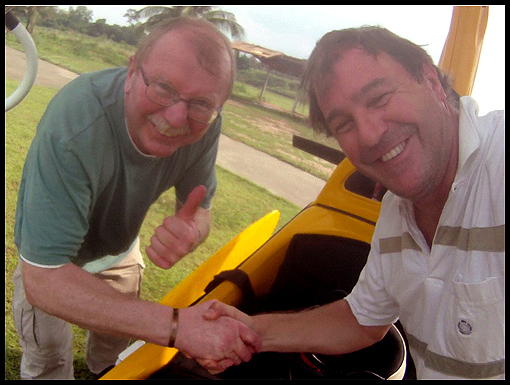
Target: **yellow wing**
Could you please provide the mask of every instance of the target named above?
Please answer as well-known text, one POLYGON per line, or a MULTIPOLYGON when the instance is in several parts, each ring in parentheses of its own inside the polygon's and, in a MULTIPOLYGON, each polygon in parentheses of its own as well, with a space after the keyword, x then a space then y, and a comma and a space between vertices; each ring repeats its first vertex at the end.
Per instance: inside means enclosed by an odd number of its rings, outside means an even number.
POLYGON ((454 80, 453 89, 461 96, 470 96, 472 91, 481 53, 483 41, 488 21, 489 6, 455 6, 454 9, 450 29, 442 53, 439 64, 440 68, 451 76, 454 80))

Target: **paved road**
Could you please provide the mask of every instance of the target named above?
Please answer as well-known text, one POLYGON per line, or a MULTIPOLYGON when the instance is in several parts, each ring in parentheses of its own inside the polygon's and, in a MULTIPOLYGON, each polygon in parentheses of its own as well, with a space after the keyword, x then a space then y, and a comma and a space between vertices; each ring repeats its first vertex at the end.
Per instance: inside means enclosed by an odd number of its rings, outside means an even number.
MULTIPOLYGON (((251 147, 221 135, 217 163, 222 167, 265 188, 274 194, 280 196, 301 207, 305 207, 309 203, 314 200, 325 184, 324 181, 264 153, 256 150, 251 147)), ((39 60, 39 68, 35 84, 56 88, 60 88, 79 75, 43 60, 39 60)), ((21 80, 26 69, 25 54, 5 46, 5 77, 8 78, 21 80)))
MULTIPOLYGON (((78 76, 76 73, 52 64, 43 60, 38 60, 38 72, 36 78, 35 84, 59 89, 78 76)), ((5 46, 5 77, 8 78, 21 80, 25 74, 26 66, 26 58, 24 53, 5 46)))
POLYGON ((224 135, 221 135, 217 161, 220 166, 225 168, 265 188, 274 194, 280 196, 301 207, 305 207, 306 205, 314 200, 325 185, 324 181, 293 166, 268 155, 242 143, 235 141, 224 135))

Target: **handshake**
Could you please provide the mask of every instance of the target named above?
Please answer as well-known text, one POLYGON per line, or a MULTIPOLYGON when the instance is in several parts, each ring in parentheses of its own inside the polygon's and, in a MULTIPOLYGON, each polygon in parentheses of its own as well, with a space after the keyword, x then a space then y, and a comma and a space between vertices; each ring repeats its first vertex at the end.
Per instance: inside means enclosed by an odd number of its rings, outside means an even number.
POLYGON ((180 310, 178 330, 175 341, 175 347, 188 357, 194 359, 212 374, 217 374, 234 365, 249 361, 254 353, 260 352, 262 347, 261 339, 255 331, 253 318, 233 307, 222 303, 216 300, 211 300, 201 304, 180 310))
POLYGON ((392 325, 364 326, 359 324, 346 300, 341 299, 326 304, 292 312, 268 313, 250 316, 233 307, 214 300, 188 308, 182 309, 174 346, 188 357, 194 359, 212 374, 217 374, 234 365, 249 361, 254 353, 263 351, 284 352, 312 352, 329 355, 340 355, 360 350, 375 344, 383 339, 392 325))

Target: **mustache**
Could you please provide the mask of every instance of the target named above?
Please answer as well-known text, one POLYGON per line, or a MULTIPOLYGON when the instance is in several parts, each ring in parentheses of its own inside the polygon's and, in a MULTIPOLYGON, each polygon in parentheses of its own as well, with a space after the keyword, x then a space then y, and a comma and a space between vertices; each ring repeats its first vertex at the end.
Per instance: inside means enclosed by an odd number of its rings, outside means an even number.
POLYGON ((189 132, 189 127, 176 128, 171 125, 167 122, 165 118, 157 114, 147 115, 147 118, 156 128, 159 132, 169 137, 184 135, 189 132))
POLYGON ((387 130, 382 135, 376 145, 370 147, 362 146, 359 154, 360 162, 365 165, 370 165, 397 146, 399 144, 418 132, 418 126, 414 124, 394 124, 387 130))

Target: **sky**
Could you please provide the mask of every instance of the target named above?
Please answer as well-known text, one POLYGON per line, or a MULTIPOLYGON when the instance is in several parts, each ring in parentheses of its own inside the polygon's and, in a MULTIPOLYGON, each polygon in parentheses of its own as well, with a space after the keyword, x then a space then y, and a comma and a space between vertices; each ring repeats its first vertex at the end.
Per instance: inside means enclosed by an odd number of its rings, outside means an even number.
MULTIPOLYGON (((327 32, 338 29, 368 25, 379 25, 424 47, 437 64, 450 26, 453 6, 443 5, 410 5, 406 6, 388 5, 253 5, 219 5, 220 8, 235 14, 237 22, 243 26, 247 33, 246 42, 283 52, 287 55, 306 60, 319 39, 327 32)), ((498 5, 489 7, 489 21, 482 49, 482 54, 472 95, 478 102, 481 114, 497 109, 505 109, 505 6, 498 5)), ((139 9, 146 5, 112 6, 93 6, 86 6, 93 11, 93 20, 104 18, 108 24, 127 25, 127 18, 123 17, 128 8, 139 9)))

